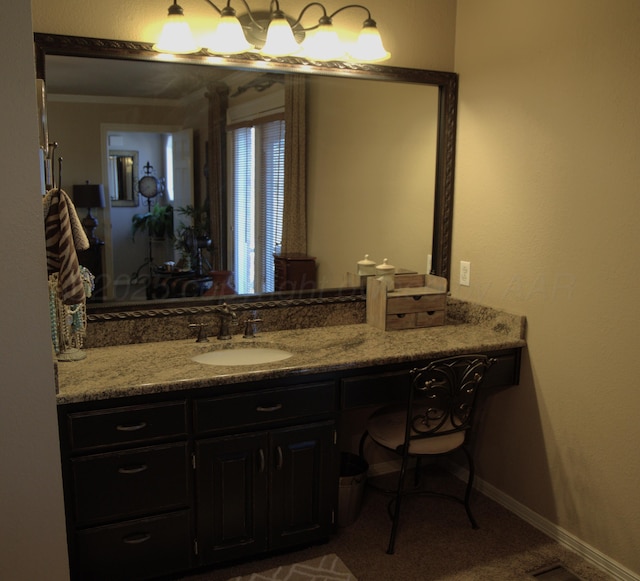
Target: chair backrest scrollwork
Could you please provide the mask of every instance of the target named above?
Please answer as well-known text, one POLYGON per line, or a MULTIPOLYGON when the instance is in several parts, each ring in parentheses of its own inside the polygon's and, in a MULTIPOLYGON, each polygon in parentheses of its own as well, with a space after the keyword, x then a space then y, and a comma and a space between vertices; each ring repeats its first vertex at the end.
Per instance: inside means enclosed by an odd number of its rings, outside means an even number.
POLYGON ((469 429, 477 399, 477 393, 487 370, 496 360, 484 355, 461 355, 434 361, 422 368, 416 368, 411 371, 411 388, 408 403, 405 443, 418 439, 440 436, 469 429))

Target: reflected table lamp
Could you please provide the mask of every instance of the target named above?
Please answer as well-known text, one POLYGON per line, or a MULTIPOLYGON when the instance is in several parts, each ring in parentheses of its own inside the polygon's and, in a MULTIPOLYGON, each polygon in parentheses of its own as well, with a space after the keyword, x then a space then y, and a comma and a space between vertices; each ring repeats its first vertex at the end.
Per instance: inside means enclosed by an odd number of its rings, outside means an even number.
POLYGON ((101 240, 95 236, 95 231, 98 225, 98 221, 91 213, 92 208, 104 208, 105 204, 104 189, 102 184, 87 184, 77 185, 73 185, 73 200, 76 207, 84 208, 88 209, 87 215, 82 219, 82 224, 86 232, 88 238, 91 245, 98 245, 103 244, 101 240))

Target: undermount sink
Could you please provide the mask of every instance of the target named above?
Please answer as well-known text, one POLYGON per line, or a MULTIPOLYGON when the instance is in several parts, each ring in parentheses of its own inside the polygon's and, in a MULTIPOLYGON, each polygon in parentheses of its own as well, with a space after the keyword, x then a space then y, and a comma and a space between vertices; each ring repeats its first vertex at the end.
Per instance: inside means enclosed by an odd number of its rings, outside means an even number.
POLYGON ((292 353, 282 350, 274 348, 236 348, 234 349, 223 349, 200 354, 191 359, 196 362, 211 365, 225 366, 244 365, 250 365, 268 363, 284 360, 292 356, 292 353))

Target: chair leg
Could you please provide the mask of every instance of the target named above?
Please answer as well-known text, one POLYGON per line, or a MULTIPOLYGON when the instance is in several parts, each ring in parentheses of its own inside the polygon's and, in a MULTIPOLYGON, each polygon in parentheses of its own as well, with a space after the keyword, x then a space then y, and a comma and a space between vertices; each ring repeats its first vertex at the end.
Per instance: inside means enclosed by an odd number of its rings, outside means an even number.
POLYGON ((416 455, 416 460, 414 478, 414 485, 416 488, 420 485, 422 473, 422 457, 418 455, 417 457, 416 455))
POLYGON ((403 495, 404 483, 408 458, 405 453, 403 456, 402 464, 397 486, 395 501, 395 509, 393 515, 392 527, 387 551, 387 554, 394 554, 395 548, 395 542, 399 521, 401 501, 403 495))
POLYGON ((469 470, 469 476, 465 492, 464 503, 465 509, 473 529, 478 529, 479 527, 471 511, 470 504, 470 499, 473 488, 475 473, 473 458, 468 450, 463 445, 462 449, 467 459, 469 470))
POLYGON ((366 430, 365 430, 362 435, 360 439, 359 446, 359 456, 364 459, 364 444, 366 439, 368 435, 368 431, 366 430))

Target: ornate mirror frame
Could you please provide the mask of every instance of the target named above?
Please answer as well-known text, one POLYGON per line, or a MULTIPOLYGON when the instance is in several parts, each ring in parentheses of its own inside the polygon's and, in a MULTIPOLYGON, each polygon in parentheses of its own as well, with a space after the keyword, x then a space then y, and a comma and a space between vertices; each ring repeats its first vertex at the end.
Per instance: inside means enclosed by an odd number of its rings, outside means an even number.
MULTIPOLYGON (((438 114, 432 256, 432 273, 449 279, 450 272, 452 224, 457 124, 458 75, 453 72, 385 66, 373 64, 355 64, 339 62, 313 62, 294 57, 267 59, 258 55, 246 54, 229 57, 215 57, 199 53, 192 55, 168 56, 155 52, 150 43, 59 35, 43 33, 34 33, 37 78, 46 80, 46 55, 56 55, 116 59, 125 59, 232 67, 242 69, 347 77, 394 82, 426 84, 439 87, 438 114)), ((153 300, 143 306, 118 305, 114 314, 114 305, 92 305, 88 320, 127 318, 127 312, 136 317, 207 310, 223 302, 222 297, 194 302, 185 299, 155 304, 153 300)), ((333 302, 337 300, 364 300, 362 288, 329 289, 294 293, 270 293, 266 295, 239 295, 224 300, 238 304, 246 303, 252 307, 289 303, 300 304, 301 300, 308 303, 333 302)))

